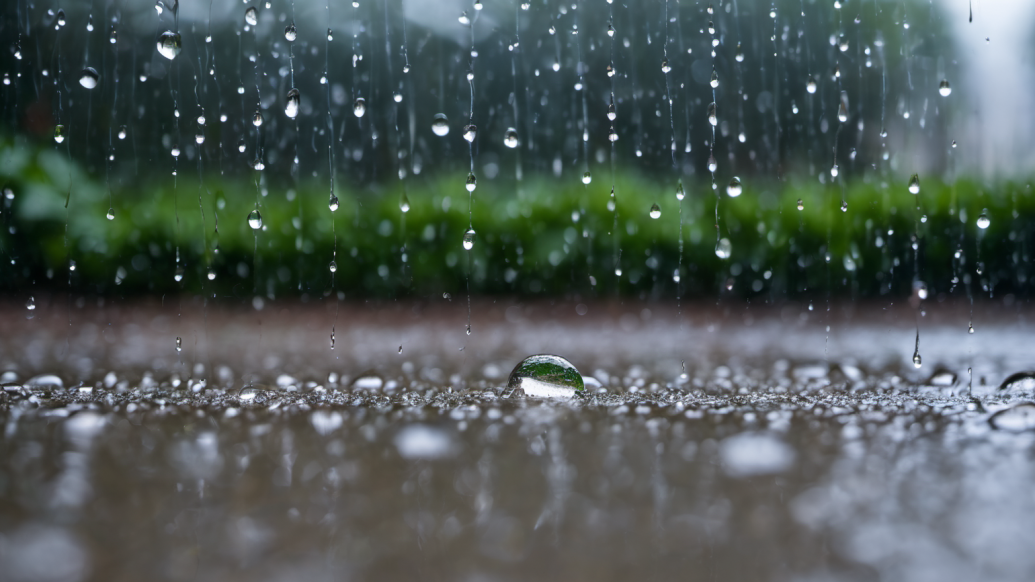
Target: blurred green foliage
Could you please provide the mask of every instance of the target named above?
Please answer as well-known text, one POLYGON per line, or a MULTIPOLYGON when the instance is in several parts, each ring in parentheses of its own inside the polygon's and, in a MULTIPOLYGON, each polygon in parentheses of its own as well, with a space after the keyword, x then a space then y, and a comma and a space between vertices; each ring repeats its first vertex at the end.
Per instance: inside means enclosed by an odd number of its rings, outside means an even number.
POLYGON ((686 183, 683 203, 676 202, 677 182, 665 183, 627 169, 615 174, 618 221, 608 209, 611 177, 597 175, 587 187, 571 171, 562 177, 536 176, 523 181, 482 179, 470 200, 463 175, 422 176, 388 186, 337 189, 341 207, 331 213, 326 183, 303 183, 294 190, 266 189, 261 183, 206 175, 203 186, 185 178, 175 187, 164 177, 141 177, 131 189, 100 185, 55 150, 15 146, 9 139, 0 145, 0 181, 3 185, 0 284, 7 293, 43 287, 88 295, 125 295, 187 292, 226 297, 344 294, 350 298, 418 296, 463 292, 470 272, 472 293, 593 297, 619 294, 650 297, 733 295, 775 300, 831 294, 859 298, 910 293, 915 280, 923 280, 933 293, 965 290, 967 281, 975 294, 1027 293, 1035 200, 1028 185, 1001 182, 990 188, 962 178, 950 186, 921 176, 920 210, 902 175, 884 182, 852 181, 842 190, 848 210, 841 211, 842 187, 817 183, 744 180, 740 197, 718 196, 719 236, 729 240, 733 255, 726 261, 716 256, 716 196, 708 183, 686 183), (246 217, 257 207, 264 223, 260 231, 251 230, 246 217), (469 223, 477 231, 470 254, 461 243, 469 223), (657 203, 662 216, 651 220, 648 210, 657 203), (981 214, 991 222, 986 230, 976 226, 981 214), (621 278, 615 276, 615 259, 620 249, 621 278), (405 194, 411 208, 404 214, 399 207, 405 194), (176 281, 177 265, 184 267, 182 281, 176 281), (108 221, 109 194, 115 218, 108 221))

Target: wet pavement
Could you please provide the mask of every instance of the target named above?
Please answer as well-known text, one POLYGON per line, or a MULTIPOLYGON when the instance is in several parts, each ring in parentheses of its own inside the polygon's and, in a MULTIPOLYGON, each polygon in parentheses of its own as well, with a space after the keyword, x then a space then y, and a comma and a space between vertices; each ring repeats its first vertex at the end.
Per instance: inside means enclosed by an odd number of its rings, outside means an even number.
POLYGON ((1010 375, 1035 368, 1028 310, 977 306, 972 335, 968 309, 935 305, 920 320, 921 369, 913 367, 916 313, 906 305, 762 306, 475 301, 472 336, 466 336, 466 303, 460 300, 413 303, 207 307, 193 301, 82 306, 40 298, 31 313, 21 306, 0 309, 0 382, 0 580, 625 580, 1027 580, 1035 577, 1035 488, 1035 412, 1035 379, 1010 375), (569 359, 585 377, 586 393, 571 399, 506 398, 503 389, 513 365, 534 353, 555 353, 569 359))

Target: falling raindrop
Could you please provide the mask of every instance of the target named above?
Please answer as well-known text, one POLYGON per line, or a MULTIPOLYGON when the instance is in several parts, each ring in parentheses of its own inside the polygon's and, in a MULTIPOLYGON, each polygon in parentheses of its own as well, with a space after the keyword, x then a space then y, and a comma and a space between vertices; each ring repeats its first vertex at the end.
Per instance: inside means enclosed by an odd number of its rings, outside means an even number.
POLYGON ((676 197, 678 201, 682 201, 684 199, 685 195, 684 187, 683 186, 681 182, 677 187, 676 193, 676 197))
POLYGON ((477 180, 475 175, 472 171, 468 176, 466 180, 466 184, 465 186, 468 192, 472 192, 476 189, 477 185, 477 180))
POLYGON ((987 229, 990 225, 990 220, 987 215, 983 212, 977 217, 976 223, 979 228, 983 230, 987 229))
POLYGON ((248 7, 245 12, 245 20, 248 25, 253 26, 257 26, 258 20, 257 10, 254 6, 252 7, 248 7))
POLYGON ((439 113, 434 116, 431 127, 434 134, 440 137, 448 135, 450 129, 449 128, 447 116, 445 114, 439 113))
POLYGON ((737 177, 733 177, 730 181, 727 187, 727 193, 729 197, 734 198, 739 196, 742 192, 742 185, 741 180, 737 177))
POLYGON ((292 88, 287 94, 285 109, 286 116, 292 119, 296 118, 299 112, 300 102, 300 96, 298 88, 292 88))
POLYGON ((177 353, 182 351, 182 338, 178 336, 176 338, 175 345, 177 353))
POLYGON ((35 301, 33 296, 30 296, 25 305, 27 309, 31 311, 35 310, 36 306, 35 301))
POLYGON ((816 81, 814 77, 810 75, 807 82, 806 87, 808 94, 815 94, 817 90, 817 85, 816 81))
POLYGON ((400 209, 402 213, 407 213, 410 209, 410 203, 407 194, 404 192, 400 201, 400 209))
POLYGON ((947 97, 951 94, 952 90, 949 82, 943 79, 940 83, 939 88, 939 94, 943 97, 947 97))
POLYGON ((592 182, 592 177, 590 172, 586 171, 583 176, 582 179, 583 184, 588 185, 592 182))
POLYGON ((477 134, 477 129, 476 125, 472 124, 467 124, 463 129, 463 138, 470 143, 472 143, 475 141, 477 134))
POLYGON ((918 174, 913 174, 909 181, 908 186, 908 191, 912 194, 917 195, 920 191, 920 185, 919 181, 918 174))
POLYGON ((289 42, 294 42, 297 37, 297 31, 295 25, 292 23, 287 26, 284 33, 285 39, 289 42))
POLYGON ((65 125, 59 124, 55 126, 53 138, 55 142, 59 144, 65 142, 65 125))
POLYGON ((651 207, 649 213, 650 218, 655 219, 660 218, 661 214, 661 210, 658 204, 654 203, 651 207))
POLYGON ((360 97, 355 99, 353 106, 353 112, 356 118, 360 118, 364 116, 366 112, 366 103, 364 98, 360 97))
POLYGON ((263 125, 264 120, 261 111, 256 110, 252 118, 252 122, 255 127, 259 127, 263 125))
POLYGON ((516 130, 513 128, 508 128, 505 134, 504 143, 507 147, 512 149, 517 147, 519 144, 519 142, 516 130))
POLYGON ((331 194, 328 202, 328 206, 331 212, 335 212, 339 207, 339 200, 337 196, 333 194, 331 194))
POLYGON ((333 259, 329 264, 329 271, 334 274, 337 270, 337 265, 336 263, 333 259))
POLYGON ((471 250, 474 245, 475 236, 475 232, 473 228, 468 228, 465 232, 463 236, 463 246, 465 250, 471 250))
POLYGON ((109 221, 114 220, 115 216, 113 208, 109 208, 107 212, 106 217, 109 221))
POLYGON ((182 47, 181 35, 178 32, 166 31, 159 35, 157 42, 157 49, 160 54, 167 59, 172 60, 176 58, 181 51, 182 47))
POLYGON ((98 85, 100 77, 96 70, 91 67, 86 67, 82 72, 79 81, 80 85, 85 88, 92 90, 98 85))
POLYGON ((717 257, 724 260, 730 258, 732 250, 732 244, 728 238, 723 237, 715 244, 715 253, 717 257))
POLYGON ((804 205, 803 200, 799 198, 797 201, 797 208, 800 212, 804 210, 804 205))
POLYGON ((254 209, 249 213, 248 218, 248 223, 250 227, 254 230, 258 230, 262 227, 263 221, 258 209, 254 209))

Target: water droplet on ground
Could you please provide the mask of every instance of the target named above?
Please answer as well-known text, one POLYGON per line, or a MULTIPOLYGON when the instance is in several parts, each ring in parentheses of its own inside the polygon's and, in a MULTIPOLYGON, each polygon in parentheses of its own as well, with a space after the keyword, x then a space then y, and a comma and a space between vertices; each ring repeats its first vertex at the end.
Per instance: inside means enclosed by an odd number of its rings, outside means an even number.
POLYGON ((507 388, 508 395, 518 395, 514 393, 520 388, 525 396, 545 398, 572 397, 577 393, 584 390, 584 380, 576 368, 567 360, 561 357, 553 355, 534 355, 524 359, 514 368, 509 377, 507 388))
POLYGON ((1022 402, 1012 407, 995 413, 989 419, 989 423, 996 429, 1014 432, 1019 432, 1031 430, 1035 430, 1035 403, 1027 402, 1022 402))

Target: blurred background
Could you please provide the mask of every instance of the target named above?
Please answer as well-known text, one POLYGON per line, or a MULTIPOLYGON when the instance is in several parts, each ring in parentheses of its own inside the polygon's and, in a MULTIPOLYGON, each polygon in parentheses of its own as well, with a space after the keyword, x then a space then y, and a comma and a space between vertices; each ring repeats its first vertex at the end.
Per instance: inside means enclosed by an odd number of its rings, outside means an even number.
POLYGON ((457 1, 203 3, 30 3, 19 0, 3 7, 2 143, 4 291, 17 294, 64 286, 89 295, 188 291, 230 297, 348 294, 381 297, 459 292, 470 276, 474 293, 761 297, 768 301, 827 292, 849 296, 912 293, 919 282, 940 292, 1028 293, 1025 261, 1029 240, 1030 99, 1033 10, 1024 3, 907 2, 686 2, 620 3, 457 1), (917 196, 906 187, 913 174, 923 189, 917 196))

